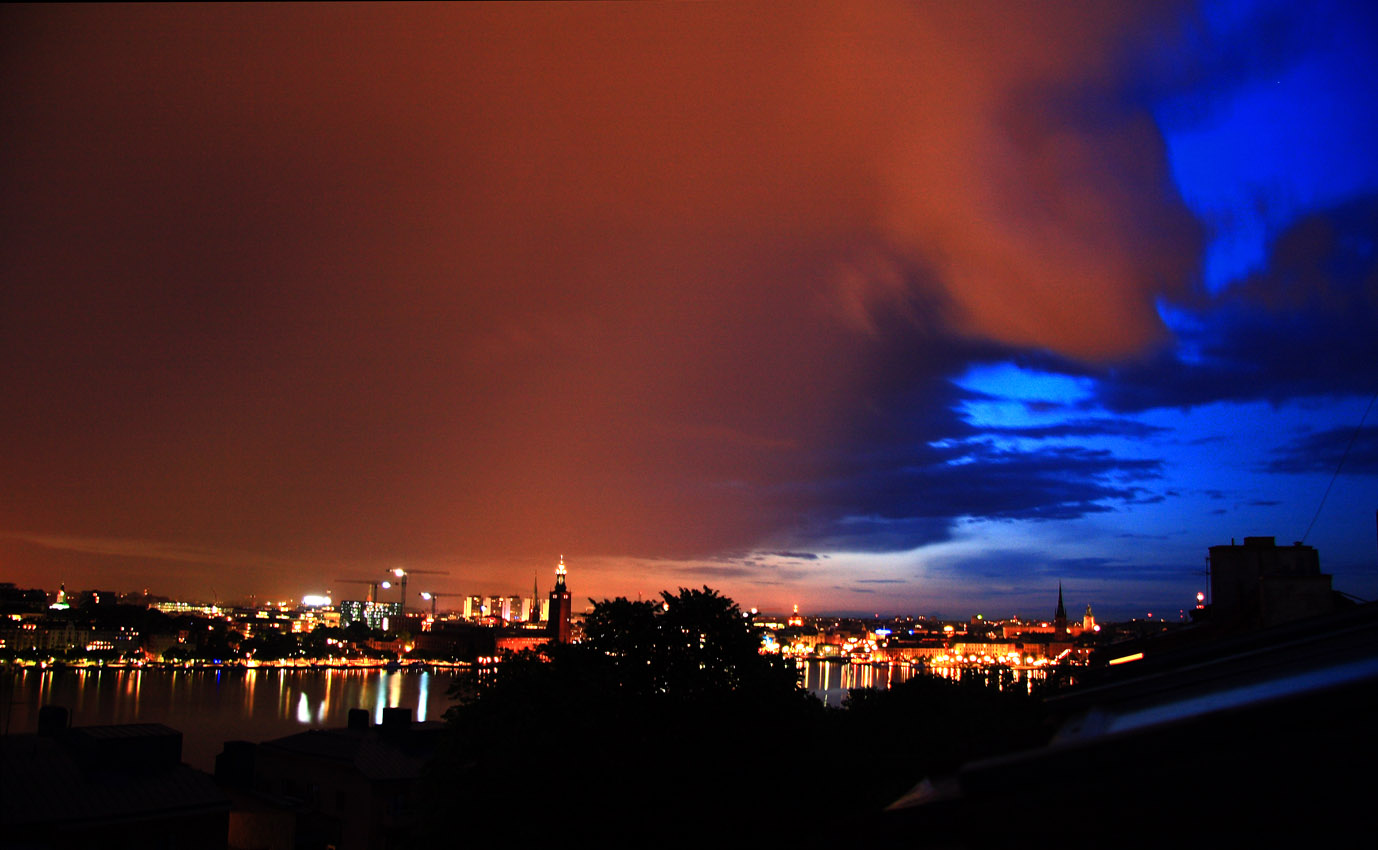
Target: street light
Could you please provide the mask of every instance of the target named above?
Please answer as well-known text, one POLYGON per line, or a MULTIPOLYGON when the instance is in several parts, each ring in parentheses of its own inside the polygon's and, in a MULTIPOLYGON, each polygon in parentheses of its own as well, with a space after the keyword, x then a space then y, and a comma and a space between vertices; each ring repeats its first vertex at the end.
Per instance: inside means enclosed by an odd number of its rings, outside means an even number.
MULTIPOLYGON (((407 596, 406 592, 408 576, 414 574, 448 575, 448 572, 443 571, 423 570, 410 570, 398 567, 388 571, 395 577, 400 580, 400 595, 401 613, 405 615, 407 596)), ((390 583, 384 582, 383 587, 391 587, 390 583)))

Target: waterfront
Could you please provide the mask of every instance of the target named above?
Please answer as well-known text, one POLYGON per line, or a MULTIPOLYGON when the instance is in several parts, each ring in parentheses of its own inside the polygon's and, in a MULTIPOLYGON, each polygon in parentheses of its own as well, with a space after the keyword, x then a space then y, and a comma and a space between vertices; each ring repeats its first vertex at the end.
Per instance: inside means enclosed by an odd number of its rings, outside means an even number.
POLYGON ((183 759, 194 767, 212 771, 215 757, 227 740, 261 741, 288 735, 307 729, 345 726, 350 708, 368 708, 375 723, 381 722, 383 707, 410 707, 416 720, 439 720, 450 704, 446 692, 457 674, 449 671, 391 671, 380 669, 323 669, 263 668, 184 669, 12 668, 3 672, 3 715, 0 726, 6 734, 34 732, 41 705, 58 704, 70 710, 73 725, 163 723, 184 733, 183 759))
MULTIPOLYGON (((444 669, 391 671, 381 668, 306 669, 265 667, 255 668, 14 668, 4 670, 0 728, 5 734, 31 733, 36 729, 39 708, 50 703, 68 708, 74 725, 162 723, 184 732, 183 759, 198 769, 213 770, 215 756, 227 740, 263 741, 308 729, 344 726, 351 708, 368 708, 374 723, 381 722, 384 707, 411 707, 415 720, 440 720, 451 702, 446 693, 460 672, 444 669)), ((921 673, 921 668, 899 665, 801 661, 801 681, 808 690, 831 707, 840 707, 850 688, 888 688, 921 673)), ((934 670, 936 674, 956 677, 961 671, 934 670)))
POLYGON ((922 673, 922 668, 896 664, 878 664, 810 660, 799 662, 802 674, 801 680, 805 687, 827 705, 836 708, 841 706, 849 690, 855 688, 867 688, 886 689, 893 685, 897 685, 911 677, 922 673))

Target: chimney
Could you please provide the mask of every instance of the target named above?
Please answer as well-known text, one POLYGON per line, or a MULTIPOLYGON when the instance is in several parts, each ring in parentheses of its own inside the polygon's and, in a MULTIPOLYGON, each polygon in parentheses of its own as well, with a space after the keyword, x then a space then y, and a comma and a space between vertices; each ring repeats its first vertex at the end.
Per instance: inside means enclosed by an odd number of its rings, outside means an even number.
POLYGON ((249 741, 233 740, 225 742, 221 753, 216 756, 214 768, 214 776, 219 784, 246 789, 252 785, 257 745, 249 741))
POLYGON ((40 708, 38 719, 37 735, 44 737, 56 738, 63 735, 69 727, 69 716, 68 711, 65 707, 54 705, 45 705, 40 708))
POLYGON ((351 731, 367 731, 370 727, 370 720, 368 710, 360 708, 349 709, 348 716, 348 723, 347 728, 351 731))
POLYGON ((404 707, 383 708, 382 731, 385 735, 396 736, 403 736, 410 730, 412 709, 404 707))

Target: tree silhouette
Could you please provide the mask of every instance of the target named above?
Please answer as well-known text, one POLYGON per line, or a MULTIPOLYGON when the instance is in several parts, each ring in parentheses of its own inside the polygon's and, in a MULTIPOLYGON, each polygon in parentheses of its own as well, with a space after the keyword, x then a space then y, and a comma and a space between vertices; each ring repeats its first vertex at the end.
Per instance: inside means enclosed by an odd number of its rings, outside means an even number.
MULTIPOLYGON (((801 687, 794 663, 761 654, 758 629, 733 601, 706 587, 662 593, 654 602, 618 598, 595 603, 584 624, 585 641, 520 652, 469 677, 451 693, 460 701, 447 713, 449 744, 428 770, 427 805, 475 821, 519 824, 523 834, 539 837, 581 828, 605 846, 708 846, 772 842, 814 847, 857 838, 856 830, 930 771, 1036 738, 1039 715, 1028 694, 1001 694, 993 688, 926 678, 890 692, 854 691, 847 710, 827 709, 801 687), (817 802, 832 787, 826 807, 817 802)), ((439 846, 452 839, 442 818, 422 826, 417 846, 439 846)))
POLYGON ((446 714, 452 730, 450 749, 434 766, 430 791, 437 800, 463 800, 477 816, 507 818, 545 830, 575 811, 583 821, 596 821, 603 839, 619 846, 650 840, 657 830, 672 828, 680 839, 720 828, 698 816, 706 808, 720 818, 757 811, 761 779, 734 767, 734 759, 784 759, 824 708, 802 688, 794 665, 761 654, 759 631, 732 600, 707 587, 662 593, 658 601, 605 600, 593 603, 580 644, 548 644, 539 651, 520 652, 468 678, 451 694, 461 701, 446 714), (513 758, 515 742, 540 741, 538 758, 513 758), (531 797, 561 800, 560 807, 532 812, 531 797), (520 785, 527 793, 514 797, 507 789, 520 785))
POLYGON ((662 591, 660 603, 628 600, 624 597, 596 602, 584 625, 586 646, 611 661, 617 687, 638 694, 663 694, 679 698, 693 698, 737 692, 786 698, 803 694, 795 667, 786 661, 760 654, 761 632, 732 600, 705 586, 702 590, 680 588, 677 594, 662 591))
POLYGON ((656 688, 655 664, 657 656, 657 610, 661 606, 652 601, 630 601, 624 597, 593 603, 593 608, 584 621, 584 646, 593 652, 606 658, 614 674, 614 686, 625 691, 642 694, 653 692, 656 688))

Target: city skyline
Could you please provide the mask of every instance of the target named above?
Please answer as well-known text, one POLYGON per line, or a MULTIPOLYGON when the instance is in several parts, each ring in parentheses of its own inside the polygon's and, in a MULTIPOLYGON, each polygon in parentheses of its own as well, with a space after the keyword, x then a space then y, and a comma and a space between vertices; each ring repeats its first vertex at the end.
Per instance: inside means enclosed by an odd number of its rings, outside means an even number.
POLYGON ((564 553, 575 602, 710 585, 749 608, 847 613, 1038 613, 1061 580, 1070 606, 1114 615, 1186 609, 1204 585, 1207 548, 1258 534, 1314 545, 1337 590, 1378 597, 1378 373, 1378 98, 1378 15, 1364 3, 967 4, 643 5, 5 7, 2 287, 0 579, 24 586, 163 589, 174 596, 292 598, 395 569, 450 573, 432 592, 522 593, 564 553))

